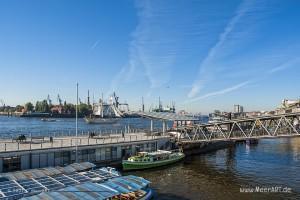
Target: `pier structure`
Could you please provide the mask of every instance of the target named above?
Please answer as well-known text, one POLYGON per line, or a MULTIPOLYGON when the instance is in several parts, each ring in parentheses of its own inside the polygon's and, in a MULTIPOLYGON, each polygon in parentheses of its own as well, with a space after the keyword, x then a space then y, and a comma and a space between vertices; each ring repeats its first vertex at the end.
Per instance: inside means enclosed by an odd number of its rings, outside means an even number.
POLYGON ((174 123, 176 127, 180 125, 187 125, 196 121, 199 121, 199 119, 192 117, 187 116, 169 112, 136 112, 133 114, 146 118, 150 120, 150 131, 153 132, 153 120, 157 120, 162 121, 162 134, 165 135, 165 134, 169 128, 167 122, 170 121, 174 122, 174 123))
POLYGON ((233 120, 228 120, 220 122, 211 123, 203 124, 195 124, 177 127, 178 128, 173 129, 178 132, 177 142, 181 144, 196 143, 218 141, 230 141, 245 140, 265 138, 289 137, 300 136, 300 113, 287 113, 289 114, 274 115, 264 116, 260 117, 248 118, 233 120))
POLYGON ((115 134, 99 136, 95 135, 76 136, 52 137, 37 137, 27 138, 23 141, 12 139, 0 139, 0 172, 6 172, 29 169, 53 166, 64 166, 73 163, 77 160, 80 162, 91 162, 97 164, 98 166, 111 165, 119 165, 123 159, 139 151, 154 151, 158 149, 165 149, 169 147, 169 136, 156 136, 143 132, 135 132, 137 133, 115 134))

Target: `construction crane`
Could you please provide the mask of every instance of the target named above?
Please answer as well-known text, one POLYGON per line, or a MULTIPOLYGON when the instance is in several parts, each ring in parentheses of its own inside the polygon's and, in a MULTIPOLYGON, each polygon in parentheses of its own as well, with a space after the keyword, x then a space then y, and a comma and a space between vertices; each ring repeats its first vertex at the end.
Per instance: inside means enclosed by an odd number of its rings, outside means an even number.
POLYGON ((115 105, 117 109, 119 105, 119 97, 115 95, 117 94, 115 92, 113 93, 113 97, 115 100, 115 105))
POLYGON ((144 102, 144 98, 142 96, 142 111, 143 113, 145 109, 144 102))
POLYGON ((5 108, 5 104, 3 100, 4 99, 0 99, 0 102, 3 108, 5 108))
POLYGON ((61 100, 59 93, 57 96, 57 100, 60 106, 62 105, 62 98, 61 100))
POLYGON ((119 108, 119 106, 123 106, 121 107, 125 106, 128 112, 129 110, 129 106, 127 102, 121 103, 119 102, 119 98, 114 91, 113 96, 113 97, 115 101, 113 104, 117 107, 115 108, 119 108))
POLYGON ((50 99, 50 95, 48 93, 47 99, 49 106, 52 105, 52 100, 50 99))

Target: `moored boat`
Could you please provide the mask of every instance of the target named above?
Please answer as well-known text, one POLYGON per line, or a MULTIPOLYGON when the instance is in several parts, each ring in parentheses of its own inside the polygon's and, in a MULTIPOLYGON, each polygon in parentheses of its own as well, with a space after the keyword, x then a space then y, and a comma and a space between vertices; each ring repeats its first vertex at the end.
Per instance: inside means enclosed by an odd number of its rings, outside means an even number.
POLYGON ((184 153, 180 152, 176 152, 157 150, 159 151, 153 152, 139 152, 137 156, 133 156, 128 158, 128 160, 123 160, 122 162, 123 170, 127 171, 130 170, 134 170, 147 169, 162 166, 171 164, 177 162, 181 160, 185 157, 184 153))
POLYGON ((119 118, 99 118, 93 117, 95 118, 91 117, 85 117, 85 121, 89 124, 113 124, 118 122, 119 120, 119 118))
POLYGON ((113 124, 117 122, 122 116, 122 115, 121 111, 117 108, 116 104, 111 101, 110 103, 105 103, 102 96, 102 98, 99 103, 100 104, 93 104, 93 114, 90 115, 85 117, 85 121, 89 124, 113 124))
POLYGON ((56 120, 55 119, 43 118, 42 117, 41 121, 48 122, 55 122, 56 120))

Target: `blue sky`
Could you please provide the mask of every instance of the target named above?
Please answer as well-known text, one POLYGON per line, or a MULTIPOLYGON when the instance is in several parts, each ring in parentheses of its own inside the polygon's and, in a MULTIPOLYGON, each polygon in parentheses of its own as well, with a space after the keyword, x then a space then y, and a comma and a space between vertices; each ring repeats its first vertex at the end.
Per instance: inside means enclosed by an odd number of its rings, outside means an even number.
POLYGON ((14 105, 46 98, 49 93, 55 102, 57 94, 70 102, 75 102, 76 82, 80 83, 80 95, 82 100, 86 99, 88 89, 98 99, 103 91, 106 97, 114 91, 134 109, 141 108, 141 97, 144 96, 147 107, 156 106, 159 95, 165 105, 175 100, 177 109, 184 109, 189 111, 207 113, 216 109, 231 111, 234 103, 244 105, 246 110, 273 110, 283 98, 298 98, 300 89, 299 79, 300 71, 300 12, 299 14, 300 2, 296 0, 233 0, 229 1, 205 0, 180 0, 176 1, 168 0, 137 1, 125 0, 76 1, 54 0, 45 1, 33 0, 0 0, 0 98, 8 104, 14 105))

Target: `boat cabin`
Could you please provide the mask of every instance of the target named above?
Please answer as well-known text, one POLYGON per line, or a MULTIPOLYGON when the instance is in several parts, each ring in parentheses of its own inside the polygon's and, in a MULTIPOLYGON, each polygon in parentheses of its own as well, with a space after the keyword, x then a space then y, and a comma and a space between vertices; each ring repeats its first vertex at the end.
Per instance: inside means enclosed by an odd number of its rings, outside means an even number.
POLYGON ((139 152, 137 156, 130 157, 128 160, 130 161, 137 162, 151 162, 163 160, 169 159, 171 152, 170 151, 166 151, 158 150, 160 151, 152 152, 139 152))

